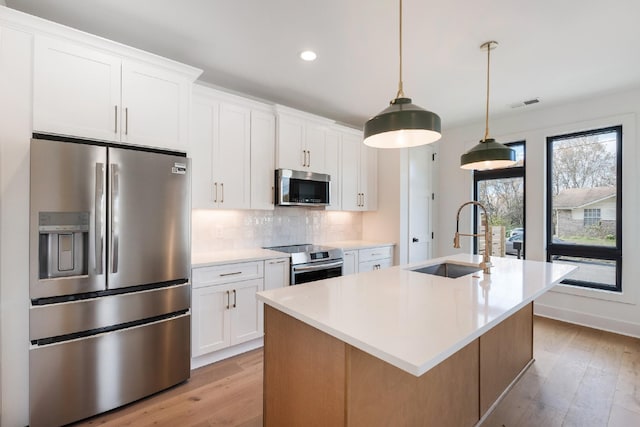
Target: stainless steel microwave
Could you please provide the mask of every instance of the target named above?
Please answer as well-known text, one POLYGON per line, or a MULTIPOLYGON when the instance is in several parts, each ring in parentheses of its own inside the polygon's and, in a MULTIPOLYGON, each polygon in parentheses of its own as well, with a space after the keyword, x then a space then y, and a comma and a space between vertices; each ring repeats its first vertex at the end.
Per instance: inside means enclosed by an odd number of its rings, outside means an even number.
POLYGON ((275 196, 276 204, 282 206, 326 206, 330 204, 330 184, 331 180, 330 175, 324 174, 286 169, 277 169, 275 172, 275 196))

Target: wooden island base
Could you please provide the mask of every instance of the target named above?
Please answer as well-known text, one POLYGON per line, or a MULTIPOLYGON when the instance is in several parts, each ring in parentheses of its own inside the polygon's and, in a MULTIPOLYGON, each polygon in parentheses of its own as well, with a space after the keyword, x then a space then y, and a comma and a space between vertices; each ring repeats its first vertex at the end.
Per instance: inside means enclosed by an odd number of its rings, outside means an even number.
POLYGON ((418 378, 265 304, 264 391, 264 425, 268 427, 301 426, 474 426, 533 359, 533 304, 526 306, 418 378))

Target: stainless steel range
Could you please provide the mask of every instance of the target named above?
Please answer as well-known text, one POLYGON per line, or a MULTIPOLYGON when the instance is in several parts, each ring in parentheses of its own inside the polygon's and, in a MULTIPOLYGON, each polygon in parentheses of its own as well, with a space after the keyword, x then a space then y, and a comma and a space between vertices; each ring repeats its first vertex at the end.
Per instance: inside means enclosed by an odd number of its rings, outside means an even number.
POLYGON ((290 254, 291 263, 290 284, 295 285, 328 278, 341 276, 343 265, 343 249, 306 244, 300 245, 279 246, 266 248, 272 250, 290 254))

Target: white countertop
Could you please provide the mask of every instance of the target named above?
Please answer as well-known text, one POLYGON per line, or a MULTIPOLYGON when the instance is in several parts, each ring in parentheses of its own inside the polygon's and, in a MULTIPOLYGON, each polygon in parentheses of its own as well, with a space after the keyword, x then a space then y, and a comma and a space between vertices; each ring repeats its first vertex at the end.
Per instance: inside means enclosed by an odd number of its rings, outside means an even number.
POLYGON ((192 263, 192 268, 205 267, 231 263, 255 261, 278 258, 286 258, 289 256, 281 252, 266 249, 257 248, 253 249, 243 249, 227 250, 204 253, 193 253, 191 261, 192 263))
POLYGON ((490 276, 481 272, 453 279, 415 272, 409 270, 450 260, 460 264, 478 265, 481 260, 480 256, 460 254, 418 263, 340 277, 258 293, 258 299, 283 312, 380 359, 416 376, 420 376, 550 289, 577 267, 567 265, 493 257, 490 276))
POLYGON ((344 241, 334 241, 330 242, 322 243, 323 246, 327 246, 331 247, 340 248, 344 250, 365 249, 377 247, 391 246, 395 246, 395 243, 384 242, 380 242, 361 240, 346 240, 344 241))

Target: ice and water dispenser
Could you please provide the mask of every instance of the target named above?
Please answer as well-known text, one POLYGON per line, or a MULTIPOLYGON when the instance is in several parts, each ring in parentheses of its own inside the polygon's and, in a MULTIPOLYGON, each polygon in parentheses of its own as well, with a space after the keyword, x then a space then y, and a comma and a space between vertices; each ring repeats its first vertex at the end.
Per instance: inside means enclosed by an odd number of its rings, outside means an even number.
POLYGON ((38 224, 39 230, 39 279, 45 279, 84 275, 88 274, 89 222, 89 212, 39 212, 38 224))

